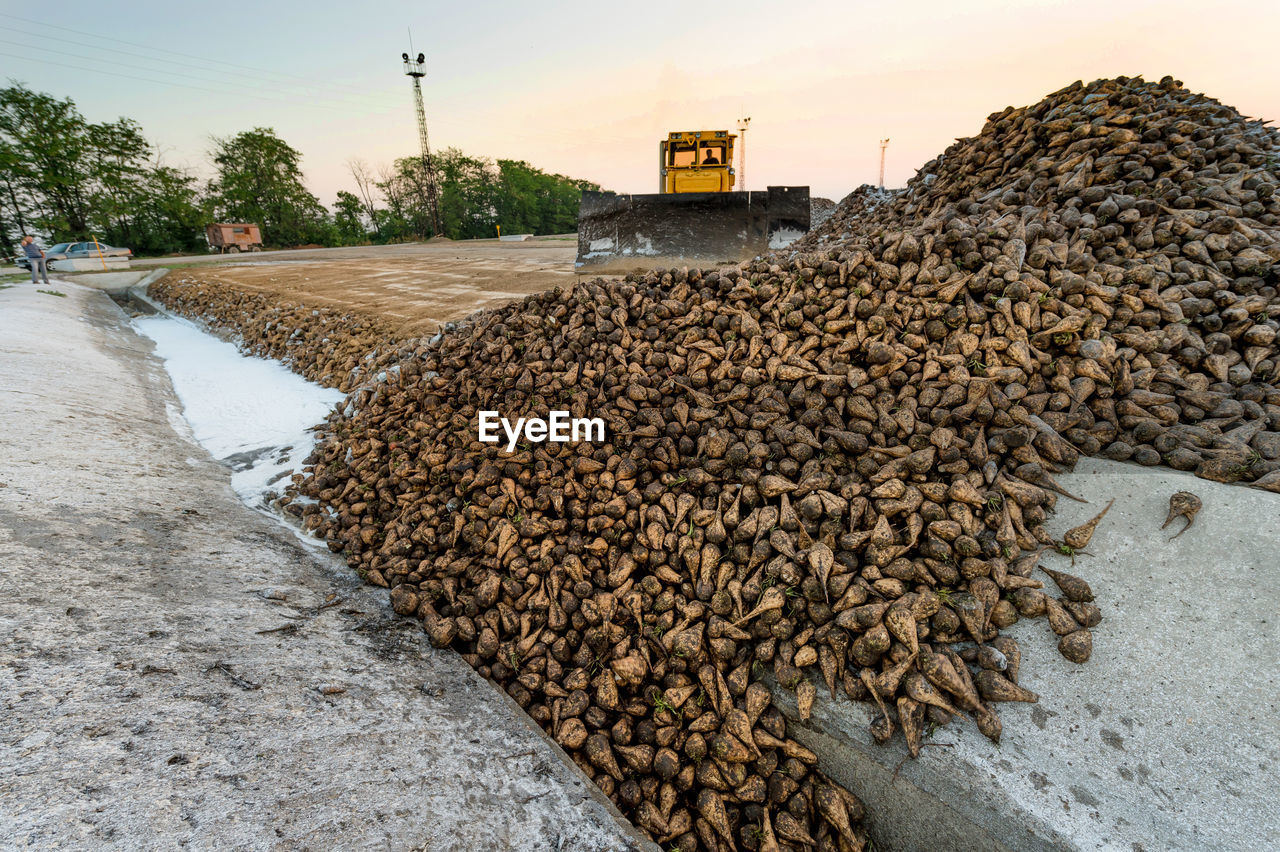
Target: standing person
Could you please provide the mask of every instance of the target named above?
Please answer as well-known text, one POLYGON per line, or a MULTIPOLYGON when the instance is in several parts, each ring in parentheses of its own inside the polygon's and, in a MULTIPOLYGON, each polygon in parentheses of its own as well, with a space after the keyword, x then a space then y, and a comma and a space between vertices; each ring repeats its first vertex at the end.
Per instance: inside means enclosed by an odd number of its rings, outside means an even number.
POLYGON ((25 235, 21 242, 22 247, 30 265, 32 282, 37 284, 37 273, 42 277, 45 285, 49 285, 49 280, 47 276, 47 271, 45 253, 35 242, 31 235, 25 235))

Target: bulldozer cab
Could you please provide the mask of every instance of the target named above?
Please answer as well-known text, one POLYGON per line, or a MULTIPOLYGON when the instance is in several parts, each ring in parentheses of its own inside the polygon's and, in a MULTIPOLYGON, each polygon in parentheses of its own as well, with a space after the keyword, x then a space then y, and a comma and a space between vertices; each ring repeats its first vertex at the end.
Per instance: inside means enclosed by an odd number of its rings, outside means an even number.
POLYGON ((732 166, 735 135, 725 131, 670 132, 668 138, 660 143, 660 193, 731 192, 735 184, 735 172, 732 166))

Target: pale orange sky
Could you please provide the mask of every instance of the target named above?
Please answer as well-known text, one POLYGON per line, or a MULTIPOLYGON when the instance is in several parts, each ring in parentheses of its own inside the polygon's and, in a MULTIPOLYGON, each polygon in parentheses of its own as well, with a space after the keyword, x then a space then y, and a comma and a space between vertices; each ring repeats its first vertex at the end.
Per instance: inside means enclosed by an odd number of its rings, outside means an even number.
POLYGON ((886 183, 898 186, 957 137, 977 133, 987 115, 1010 104, 1026 105, 1075 80, 1119 75, 1172 76, 1253 116, 1280 118, 1280 77, 1274 64, 1280 37, 1280 2, 906 2, 884 3, 784 2, 610 4, 578 2, 451 4, 373 0, 339 15, 299 0, 260 5, 251 11, 252 28, 239 16, 211 20, 205 6, 150 2, 121 4, 110 11, 79 1, 61 4, 55 17, 6 1, 0 4, 0 75, 73 100, 92 121, 132 116, 173 162, 207 173, 208 138, 268 125, 301 151, 308 184, 326 205, 351 184, 344 162, 357 156, 374 165, 417 152, 410 86, 398 62, 412 25, 415 49, 428 54, 424 91, 433 147, 457 146, 472 154, 517 158, 621 191, 652 192, 656 185, 656 142, 669 130, 734 128, 740 115, 750 115, 748 185, 809 184, 813 194, 836 198, 877 175, 880 138, 889 137, 886 183))

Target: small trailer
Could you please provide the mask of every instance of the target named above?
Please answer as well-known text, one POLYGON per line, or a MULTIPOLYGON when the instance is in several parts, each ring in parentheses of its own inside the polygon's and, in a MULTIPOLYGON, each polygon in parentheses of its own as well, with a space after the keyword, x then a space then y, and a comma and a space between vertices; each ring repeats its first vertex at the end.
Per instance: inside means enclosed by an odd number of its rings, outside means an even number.
POLYGON ((255 224, 229 223, 215 223, 206 226, 206 235, 210 247, 220 253, 238 253, 244 251, 262 251, 262 239, 259 226, 255 224))

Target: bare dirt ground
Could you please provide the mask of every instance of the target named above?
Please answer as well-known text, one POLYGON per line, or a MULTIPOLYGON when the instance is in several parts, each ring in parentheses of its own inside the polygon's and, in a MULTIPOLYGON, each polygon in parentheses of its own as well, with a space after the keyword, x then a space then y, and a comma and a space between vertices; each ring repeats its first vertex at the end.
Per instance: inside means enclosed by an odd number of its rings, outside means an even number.
MULTIPOLYGON (((523 242, 475 241, 443 241, 405 245, 267 252, 236 257, 212 256, 221 263, 174 269, 171 276, 229 284, 248 290, 281 294, 305 303, 373 313, 398 325, 401 332, 422 332, 475 311, 558 286, 571 286, 576 279, 573 263, 577 244, 572 238, 542 238, 523 242)), ((167 263, 180 265, 189 259, 173 258, 167 263)), ((157 261, 143 261, 138 264, 164 265, 157 261)))

